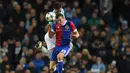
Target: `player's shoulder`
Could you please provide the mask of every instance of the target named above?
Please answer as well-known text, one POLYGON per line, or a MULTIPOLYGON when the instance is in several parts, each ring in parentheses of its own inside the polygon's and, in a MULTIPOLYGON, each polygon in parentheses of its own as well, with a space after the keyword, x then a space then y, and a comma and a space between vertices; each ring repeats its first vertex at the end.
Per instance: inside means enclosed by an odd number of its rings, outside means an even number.
POLYGON ((67 20, 67 24, 71 25, 72 23, 73 25, 73 22, 69 20, 67 20))
POLYGON ((73 21, 67 20, 66 19, 67 23, 71 23, 73 21))

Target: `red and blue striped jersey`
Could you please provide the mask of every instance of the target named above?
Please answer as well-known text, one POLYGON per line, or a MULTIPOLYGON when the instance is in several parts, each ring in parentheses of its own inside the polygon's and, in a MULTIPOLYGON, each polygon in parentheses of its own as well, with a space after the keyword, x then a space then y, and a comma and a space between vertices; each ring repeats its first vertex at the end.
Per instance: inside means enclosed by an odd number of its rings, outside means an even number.
POLYGON ((71 34, 71 32, 76 30, 74 23, 70 21, 66 21, 66 23, 65 24, 61 26, 61 25, 57 23, 55 24, 53 24, 52 29, 56 34, 56 46, 65 46, 70 44, 71 34))

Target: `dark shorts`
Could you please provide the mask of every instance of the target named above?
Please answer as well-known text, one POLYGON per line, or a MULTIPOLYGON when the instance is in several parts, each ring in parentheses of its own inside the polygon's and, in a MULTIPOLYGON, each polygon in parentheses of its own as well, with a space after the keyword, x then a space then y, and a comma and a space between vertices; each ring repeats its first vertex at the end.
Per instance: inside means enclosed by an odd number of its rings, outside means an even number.
POLYGON ((70 50, 70 45, 66 46, 56 46, 53 51, 51 57, 51 61, 57 61, 57 56, 61 51, 63 53, 65 57, 68 55, 71 49, 70 50))

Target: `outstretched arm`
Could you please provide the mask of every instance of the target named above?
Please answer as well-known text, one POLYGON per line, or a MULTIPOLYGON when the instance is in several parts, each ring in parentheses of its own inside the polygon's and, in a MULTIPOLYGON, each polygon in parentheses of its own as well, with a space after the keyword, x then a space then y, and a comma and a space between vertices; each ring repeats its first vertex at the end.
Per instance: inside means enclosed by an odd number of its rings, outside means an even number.
POLYGON ((47 30, 49 31, 49 36, 51 39, 54 35, 56 33, 51 29, 47 30))
POLYGON ((72 37, 78 38, 80 36, 78 31, 75 27, 74 23, 72 22, 70 22, 70 26, 72 31, 72 37))
POLYGON ((55 24, 51 25, 53 26, 49 26, 49 31, 48 29, 49 35, 49 37, 52 38, 54 36, 55 32, 55 24))

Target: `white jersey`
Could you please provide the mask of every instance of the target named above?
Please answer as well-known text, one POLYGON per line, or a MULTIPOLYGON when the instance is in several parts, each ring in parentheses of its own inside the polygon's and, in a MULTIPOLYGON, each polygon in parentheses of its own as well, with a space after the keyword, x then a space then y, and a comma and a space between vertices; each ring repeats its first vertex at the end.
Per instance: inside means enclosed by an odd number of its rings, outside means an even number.
POLYGON ((55 35, 51 38, 49 37, 49 33, 48 31, 45 35, 44 39, 46 43, 48 50, 49 50, 55 47, 56 41, 56 35, 55 35))
MULTIPOLYGON (((48 50, 53 49, 55 47, 56 43, 56 35, 55 35, 51 38, 49 37, 49 33, 48 31, 45 35, 44 39, 47 45, 48 50)), ((62 8, 60 13, 64 15, 64 10, 62 8)), ((56 22, 49 22, 50 25, 54 24, 56 22)), ((56 13, 56 11, 54 9, 52 12, 56 13)))

